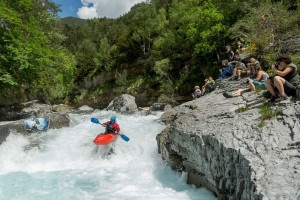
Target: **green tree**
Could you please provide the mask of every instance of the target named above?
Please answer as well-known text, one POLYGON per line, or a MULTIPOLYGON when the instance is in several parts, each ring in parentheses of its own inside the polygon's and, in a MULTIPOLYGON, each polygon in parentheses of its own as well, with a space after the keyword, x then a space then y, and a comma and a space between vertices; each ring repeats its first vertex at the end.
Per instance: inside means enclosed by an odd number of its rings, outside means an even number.
POLYGON ((55 7, 53 3, 46 1, 42 2, 37 0, 26 0, 14 1, 2 0, 0 3, 0 15, 1 23, 0 42, 1 48, 0 67, 0 86, 5 89, 0 91, 4 94, 11 94, 18 91, 21 92, 25 90, 30 92, 39 89, 49 98, 62 98, 70 89, 73 77, 69 75, 73 73, 74 61, 65 49, 61 48, 60 43, 64 38, 56 29, 58 20, 55 16, 55 7), (52 87, 63 88, 59 94, 50 92, 52 87), (63 70, 61 67, 62 63, 65 64, 63 70), (68 73, 65 77, 62 72, 68 73), (53 28, 49 31, 49 25, 53 28))
POLYGON ((154 70, 157 75, 157 77, 156 82, 157 80, 160 84, 160 90, 161 94, 160 101, 169 103, 173 103, 175 104, 176 102, 173 97, 174 95, 175 90, 174 89, 173 77, 170 74, 171 69, 172 71, 172 67, 170 64, 170 60, 168 59, 162 59, 164 60, 156 61, 155 63, 154 70))
POLYGON ((100 40, 100 46, 96 56, 94 59, 95 64, 96 66, 93 71, 94 72, 89 75, 92 75, 97 71, 102 68, 106 70, 106 71, 110 71, 112 66, 115 64, 115 59, 114 61, 113 54, 115 50, 116 52, 116 47, 115 45, 111 46, 109 43, 108 39, 106 37, 100 40))
POLYGON ((223 16, 212 4, 208 3, 200 7, 193 8, 192 14, 187 18, 190 22, 187 28, 187 36, 192 44, 194 44, 194 54, 201 54, 205 55, 210 54, 216 49, 219 43, 218 38, 222 38, 222 34, 223 34, 226 28, 223 24, 223 16))
POLYGON ((159 34, 161 30, 165 27, 165 23, 166 23, 164 10, 156 10, 156 6, 148 1, 147 2, 138 4, 132 9, 131 18, 132 28, 132 32, 131 39, 135 42, 139 44, 139 47, 142 52, 142 55, 150 54, 152 46, 153 42, 153 38, 159 34))

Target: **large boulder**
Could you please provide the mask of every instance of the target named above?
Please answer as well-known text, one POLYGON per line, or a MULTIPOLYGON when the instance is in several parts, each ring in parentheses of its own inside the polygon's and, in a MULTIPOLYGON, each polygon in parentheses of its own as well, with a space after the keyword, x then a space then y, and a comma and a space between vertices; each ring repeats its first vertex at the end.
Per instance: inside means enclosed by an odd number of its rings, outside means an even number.
POLYGON ((299 199, 300 174, 299 159, 300 143, 299 102, 292 98, 286 101, 272 105, 270 109, 283 111, 279 116, 266 120, 262 120, 261 108, 267 104, 261 102, 263 92, 248 92, 239 97, 227 99, 221 94, 226 91, 230 92, 245 85, 245 80, 237 81, 230 81, 226 79, 219 82, 219 88, 209 94, 195 100, 182 104, 167 111, 162 115, 161 120, 170 125, 157 136, 158 150, 164 160, 175 170, 185 171, 188 175, 187 182, 200 187, 207 187, 221 199, 299 199))
POLYGON ((107 110, 111 110, 121 112, 134 112, 138 110, 137 105, 135 101, 135 97, 128 94, 123 94, 113 99, 113 101, 111 101, 107 108, 107 110))

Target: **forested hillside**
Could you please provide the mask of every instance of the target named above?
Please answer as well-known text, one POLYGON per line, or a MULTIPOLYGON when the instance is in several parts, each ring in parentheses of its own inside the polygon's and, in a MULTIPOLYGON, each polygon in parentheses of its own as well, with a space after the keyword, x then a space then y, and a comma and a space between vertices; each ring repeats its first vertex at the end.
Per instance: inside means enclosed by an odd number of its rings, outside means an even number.
POLYGON ((238 0, 229 2, 217 0, 153 0, 135 5, 128 13, 116 19, 107 18, 84 20, 73 18, 61 19, 57 17, 58 6, 47 0, 0 0, 0 17, 1 21, 0 42, 0 84, 2 97, 8 97, 11 102, 25 101, 35 98, 39 98, 52 102, 69 102, 78 104, 85 101, 99 99, 109 95, 114 96, 124 93, 135 95, 144 94, 150 103, 159 98, 159 102, 178 103, 178 97, 190 96, 194 85, 202 85, 204 78, 209 76, 218 77, 218 67, 224 57, 225 45, 231 45, 234 51, 237 47, 236 41, 241 41, 247 44, 247 53, 261 60, 266 68, 274 61, 274 57, 280 53, 286 53, 293 57, 295 63, 300 65, 299 27, 300 23, 299 0, 280 1, 260 0, 238 0), (92 83, 88 85, 81 84, 88 80, 92 83), (12 100, 12 96, 18 95, 18 99, 12 100))

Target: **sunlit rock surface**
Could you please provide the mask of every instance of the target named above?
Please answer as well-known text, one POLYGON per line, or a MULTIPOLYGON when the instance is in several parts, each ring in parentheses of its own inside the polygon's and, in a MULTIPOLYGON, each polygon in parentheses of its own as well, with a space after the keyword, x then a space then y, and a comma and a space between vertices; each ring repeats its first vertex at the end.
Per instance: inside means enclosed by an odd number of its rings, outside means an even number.
POLYGON ((287 101, 272 105, 271 109, 281 109, 283 114, 264 122, 265 124, 261 129, 258 125, 261 121, 260 107, 264 104, 259 101, 262 97, 262 92, 249 92, 239 97, 226 99, 221 93, 243 87, 248 88, 245 82, 223 80, 218 82, 218 89, 200 98, 183 104, 165 112, 160 119, 169 125, 164 131, 157 136, 158 150, 163 159, 167 161, 174 170, 182 170, 188 172, 188 183, 206 187, 212 191, 221 199, 296 199, 300 199, 300 127, 299 123, 300 109, 300 101, 291 98, 287 101), (240 113, 234 112, 239 108, 244 107, 249 104, 249 110, 240 113))

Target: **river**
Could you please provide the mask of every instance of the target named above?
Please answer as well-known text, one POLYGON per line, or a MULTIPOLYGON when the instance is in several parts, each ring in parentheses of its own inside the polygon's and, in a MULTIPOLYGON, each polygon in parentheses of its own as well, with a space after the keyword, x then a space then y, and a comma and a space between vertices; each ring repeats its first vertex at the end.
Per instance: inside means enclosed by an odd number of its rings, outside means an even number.
POLYGON ((173 200, 213 200, 217 199, 207 190, 197 188, 186 184, 187 174, 173 171, 161 158, 157 151, 156 135, 166 127, 159 120, 161 112, 145 116, 140 114, 126 115, 109 111, 97 110, 90 114, 70 114, 70 126, 58 129, 51 129, 51 118, 50 122, 50 129, 45 132, 37 132, 27 136, 12 131, 0 147, 0 200, 113 200, 156 200, 160 199, 173 200), (112 144, 108 146, 97 146, 92 142, 96 135, 104 131, 104 127, 98 124, 91 123, 91 117, 97 117, 102 122, 108 121, 111 115, 116 115, 117 121, 121 128, 121 132, 131 139, 128 143, 120 137, 112 144), (108 153, 112 147, 113 153, 108 153))

